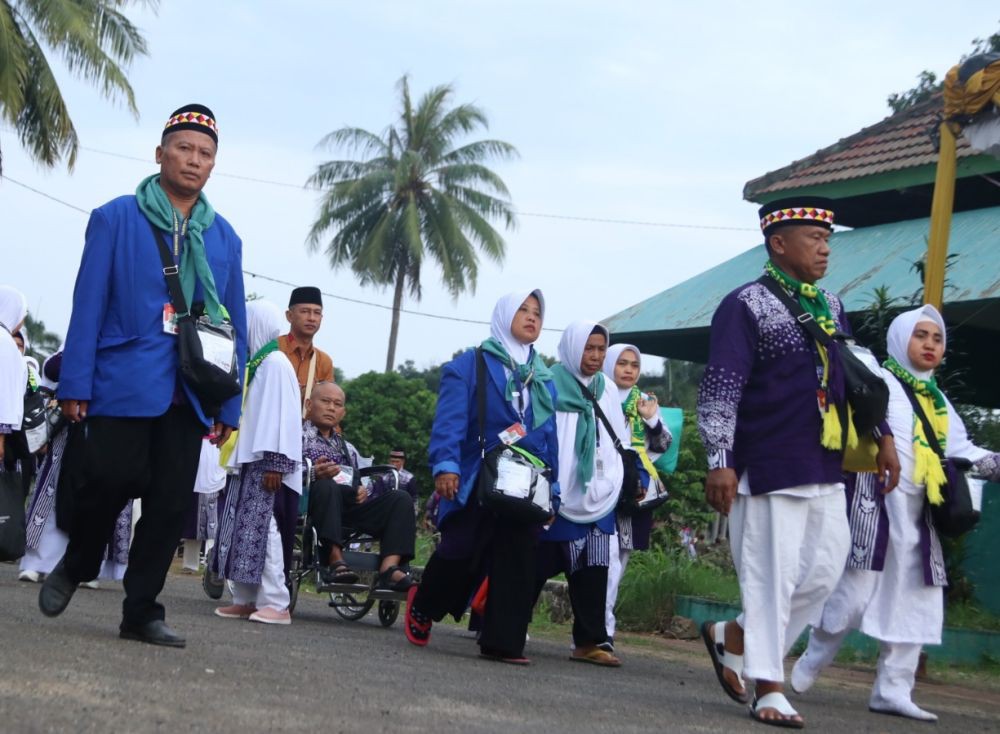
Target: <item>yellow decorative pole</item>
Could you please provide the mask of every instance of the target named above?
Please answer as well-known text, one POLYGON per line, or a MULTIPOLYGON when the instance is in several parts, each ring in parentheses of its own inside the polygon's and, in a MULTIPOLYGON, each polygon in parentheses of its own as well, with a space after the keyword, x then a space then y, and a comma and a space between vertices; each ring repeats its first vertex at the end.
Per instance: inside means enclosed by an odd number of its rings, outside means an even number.
POLYGON ((924 273, 924 303, 942 309, 945 268, 953 209, 956 178, 956 138, 948 122, 942 122, 940 126, 940 150, 931 209, 930 229, 924 273))

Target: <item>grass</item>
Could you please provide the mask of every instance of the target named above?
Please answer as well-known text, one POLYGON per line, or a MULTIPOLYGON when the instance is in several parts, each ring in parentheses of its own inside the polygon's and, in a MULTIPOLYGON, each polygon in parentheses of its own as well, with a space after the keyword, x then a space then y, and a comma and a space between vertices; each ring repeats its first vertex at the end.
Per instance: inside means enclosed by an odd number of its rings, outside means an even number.
POLYGON ((727 603, 739 603, 739 589, 735 574, 698 561, 678 553, 668 553, 656 547, 648 551, 633 554, 620 587, 616 614, 623 629, 645 631, 661 630, 667 627, 674 613, 674 599, 676 595, 694 596, 727 603))
POLYGON ((983 609, 970 601, 948 603, 945 609, 945 626, 959 628, 1000 632, 1000 616, 983 609))

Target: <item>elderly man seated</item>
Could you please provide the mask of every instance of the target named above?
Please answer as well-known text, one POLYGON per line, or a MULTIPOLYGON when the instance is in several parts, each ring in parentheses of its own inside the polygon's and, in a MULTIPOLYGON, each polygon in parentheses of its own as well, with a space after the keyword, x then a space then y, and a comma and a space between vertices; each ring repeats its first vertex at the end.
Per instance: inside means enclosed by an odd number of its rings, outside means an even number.
POLYGON ((404 592, 416 583, 401 566, 414 557, 415 525, 412 500, 405 492, 391 491, 376 497, 368 497, 366 487, 356 487, 352 480, 358 470, 358 452, 337 430, 346 413, 346 396, 341 387, 331 382, 321 382, 316 384, 306 402, 307 419, 303 428, 303 456, 313 462, 309 501, 309 517, 319 536, 321 558, 328 558, 329 565, 320 570, 323 583, 356 583, 359 577, 345 562, 343 555, 345 525, 373 536, 380 540, 381 560, 376 588, 404 592))

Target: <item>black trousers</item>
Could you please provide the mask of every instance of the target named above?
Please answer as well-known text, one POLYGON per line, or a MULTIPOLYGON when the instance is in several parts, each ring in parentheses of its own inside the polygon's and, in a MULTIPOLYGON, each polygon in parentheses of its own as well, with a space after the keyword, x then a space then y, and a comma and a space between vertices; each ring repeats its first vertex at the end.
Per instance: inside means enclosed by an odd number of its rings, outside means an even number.
POLYGON ((570 601, 574 617, 573 628, 573 643, 578 646, 596 645, 608 641, 605 618, 608 572, 607 566, 591 566, 578 569, 575 573, 570 574, 565 542, 542 542, 538 552, 538 557, 535 598, 540 594, 546 581, 561 572, 566 574, 570 601))
POLYGON ((473 504, 448 515, 442 528, 442 542, 425 567, 414 602, 415 609, 439 622, 449 613, 459 619, 485 577, 489 579, 485 610, 479 634, 479 645, 483 651, 513 657, 522 655, 535 597, 534 584, 536 569, 537 527, 507 522, 473 504))
POLYGON ((164 607, 155 600, 162 589, 179 540, 185 513, 194 485, 205 427, 187 405, 170 407, 163 415, 151 418, 91 417, 81 424, 72 426, 59 491, 72 491, 72 509, 69 521, 69 541, 63 563, 70 580, 81 582, 97 578, 105 546, 112 533, 117 517, 129 500, 139 498, 142 502, 142 515, 136 527, 124 580, 123 625, 136 626, 165 617, 164 607))
POLYGON ((381 556, 400 555, 402 563, 412 559, 415 552, 416 527, 412 499, 406 492, 390 491, 372 500, 357 504, 357 489, 326 479, 312 483, 309 492, 309 518, 321 541, 321 562, 325 565, 330 545, 345 546, 343 526, 353 528, 379 539, 381 556))

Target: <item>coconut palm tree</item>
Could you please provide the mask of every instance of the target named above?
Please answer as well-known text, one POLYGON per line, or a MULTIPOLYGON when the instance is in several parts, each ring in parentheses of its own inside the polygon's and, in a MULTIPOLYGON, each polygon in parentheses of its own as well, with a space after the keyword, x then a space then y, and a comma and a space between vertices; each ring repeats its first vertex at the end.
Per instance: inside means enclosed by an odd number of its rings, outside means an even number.
POLYGON ((73 168, 78 150, 79 140, 46 53, 61 55, 66 68, 77 77, 95 85, 103 96, 112 100, 124 99, 134 115, 138 116, 133 92, 123 69, 135 56, 147 54, 146 43, 138 30, 123 14, 122 9, 137 2, 155 8, 159 0, 0 0, 0 117, 13 127, 21 142, 36 161, 50 168, 65 158, 69 169, 73 168))
POLYGON ((407 76, 398 81, 401 109, 399 118, 380 135, 355 127, 343 127, 322 138, 320 147, 344 148, 361 156, 361 160, 333 160, 321 164, 305 185, 322 189, 318 215, 311 228, 306 245, 313 251, 323 248, 333 269, 348 265, 365 285, 394 288, 391 326, 385 371, 393 370, 404 288, 418 301, 422 295, 421 270, 427 256, 441 268, 443 285, 454 298, 467 290, 475 291, 479 259, 477 249, 496 262, 504 261, 505 242, 488 220, 499 219, 509 230, 517 224, 507 188, 501 178, 484 163, 491 158, 510 160, 518 154, 511 144, 489 139, 459 144, 459 137, 489 126, 485 113, 473 104, 450 105, 454 90, 448 84, 432 88, 413 106, 407 76))
POLYGON ((48 331, 43 321, 37 320, 29 313, 26 317, 22 328, 28 339, 28 349, 27 354, 36 358, 40 363, 59 349, 62 342, 61 338, 58 334, 48 331))

